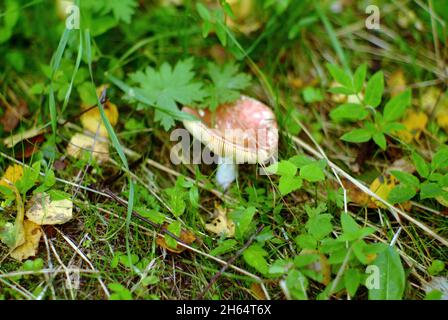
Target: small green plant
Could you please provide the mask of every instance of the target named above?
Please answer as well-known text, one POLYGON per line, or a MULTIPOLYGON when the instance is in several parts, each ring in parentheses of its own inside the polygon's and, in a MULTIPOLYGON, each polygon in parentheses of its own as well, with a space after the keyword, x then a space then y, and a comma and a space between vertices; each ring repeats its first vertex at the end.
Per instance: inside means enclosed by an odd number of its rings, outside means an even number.
POLYGON ((133 298, 131 292, 122 285, 118 283, 111 283, 108 285, 109 289, 113 292, 110 295, 109 300, 132 300, 133 298))
POLYGON ((409 173, 397 170, 392 170, 391 172, 397 179, 400 183, 393 189, 389 195, 388 200, 392 203, 400 203, 411 200, 418 192, 421 200, 432 198, 437 198, 442 203, 448 203, 448 174, 446 171, 448 167, 448 148, 442 147, 434 155, 431 162, 427 163, 416 151, 412 155, 412 159, 416 169, 422 180, 409 173))
POLYGON ((405 128, 401 123, 397 122, 404 114, 406 110, 411 104, 411 90, 408 89, 388 100, 385 104, 382 113, 377 108, 381 105, 384 88, 384 77, 382 71, 376 72, 369 80, 363 90, 368 65, 364 64, 357 68, 353 76, 336 65, 328 64, 327 68, 334 79, 340 86, 328 89, 335 94, 341 94, 349 97, 348 102, 340 105, 330 112, 330 116, 333 120, 338 121, 358 122, 363 120, 361 128, 355 129, 348 132, 341 136, 341 140, 354 143, 359 143, 366 142, 372 139, 382 150, 386 150, 387 146, 386 135, 391 135, 395 132, 405 128))
POLYGON ((286 195, 301 188, 304 180, 313 183, 325 180, 324 170, 326 166, 326 160, 320 160, 316 161, 306 156, 298 155, 286 160, 282 160, 277 163, 273 164, 267 168, 267 172, 275 174, 280 176, 279 183, 279 190, 282 195, 286 195))

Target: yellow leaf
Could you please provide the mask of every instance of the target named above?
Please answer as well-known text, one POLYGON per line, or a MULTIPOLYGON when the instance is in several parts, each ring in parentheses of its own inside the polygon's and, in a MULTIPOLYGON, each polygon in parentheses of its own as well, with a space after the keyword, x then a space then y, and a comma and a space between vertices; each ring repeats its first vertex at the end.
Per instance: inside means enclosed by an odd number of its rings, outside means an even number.
MULTIPOLYGON (((441 204, 446 207, 448 207, 448 198, 443 196, 444 195, 436 197, 436 200, 441 204)), ((446 187, 444 188, 443 189, 447 194, 448 192, 448 187, 446 187)))
POLYGON ((227 214, 227 210, 221 207, 222 206, 217 206, 215 210, 215 218, 209 223, 205 225, 206 230, 213 233, 220 235, 224 234, 227 237, 233 237, 235 233, 235 226, 233 222, 229 219, 227 214))
MULTIPOLYGON (((104 137, 108 137, 108 133, 106 128, 102 120, 100 112, 98 106, 92 108, 91 106, 82 105, 81 108, 86 112, 83 112, 80 118, 81 123, 84 128, 92 133, 96 134, 98 131, 98 135, 104 137)), ((117 124, 119 115, 117 106, 110 101, 106 101, 103 105, 105 114, 112 126, 114 126, 117 124)), ((97 96, 100 97, 102 93, 109 85, 103 85, 98 87, 96 91, 97 96)))
POLYGON ((71 139, 67 147, 67 154, 75 158, 81 158, 84 151, 92 153, 92 157, 101 163, 103 162, 107 162, 109 158, 109 141, 104 139, 100 137, 94 138, 80 133, 76 133, 71 139))
POLYGON ((51 200, 49 195, 44 193, 39 193, 34 196, 31 200, 32 206, 26 211, 26 217, 33 222, 40 225, 48 225, 63 224, 67 222, 72 219, 73 205, 72 201, 67 199, 59 200, 51 200))
MULTIPOLYGON (((83 127, 87 130, 95 134, 98 132, 99 135, 103 137, 107 137, 108 133, 106 128, 102 120, 99 108, 95 107, 87 111, 81 115, 80 120, 83 127)), ((110 102, 106 102, 103 106, 104 106, 104 111, 112 126, 115 126, 118 121, 118 110, 116 105, 110 102)))
POLYGON ((436 117, 437 123, 439 126, 447 132, 448 132, 448 110, 443 111, 445 112, 439 112, 436 117))
POLYGON ((390 76, 387 81, 387 85, 390 91, 392 97, 400 93, 406 89, 406 82, 403 71, 399 69, 394 72, 390 76))
MULTIPOLYGON (((396 185, 396 181, 394 177, 392 176, 385 175, 381 175, 375 179, 371 184, 370 186, 370 190, 375 193, 380 197, 385 200, 387 200, 390 192, 396 185)), ((382 208, 386 208, 386 206, 381 202, 372 197, 371 199, 378 207, 382 208)))
POLYGON ((30 257, 35 256, 38 250, 39 242, 42 235, 42 231, 40 226, 29 220, 25 220, 23 224, 24 228, 24 243, 14 249, 11 253, 11 257, 19 261, 21 261, 30 257))
POLYGON ((425 129, 428 122, 428 116, 423 112, 416 112, 410 109, 406 114, 405 119, 401 123, 407 128, 396 132, 396 135, 402 140, 407 143, 410 143, 413 139, 418 140, 421 134, 425 129))
POLYGON ((17 164, 13 164, 13 165, 8 166, 1 180, 0 181, 0 185, 3 186, 9 187, 11 182, 11 184, 13 184, 21 178, 23 174, 23 168, 22 166, 17 164))

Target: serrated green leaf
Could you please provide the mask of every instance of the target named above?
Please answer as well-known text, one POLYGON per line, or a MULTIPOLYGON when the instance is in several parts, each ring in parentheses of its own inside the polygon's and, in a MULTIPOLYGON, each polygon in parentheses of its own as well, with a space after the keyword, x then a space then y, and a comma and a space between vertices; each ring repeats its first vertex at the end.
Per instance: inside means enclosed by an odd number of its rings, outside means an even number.
POLYGON ((301 188, 303 183, 301 177, 297 176, 294 176, 284 175, 280 177, 279 182, 279 189, 280 193, 284 196, 292 192, 301 188))
POLYGON ((207 87, 206 89, 208 96, 204 103, 211 111, 215 110, 219 104, 230 103, 236 100, 240 97, 240 92, 249 86, 252 78, 247 74, 239 72, 238 67, 234 62, 229 62, 223 66, 219 66, 214 63, 209 63, 207 66, 208 75, 212 81, 212 85, 207 87))
POLYGON ((318 163, 313 163, 302 166, 300 169, 300 177, 310 182, 315 182, 322 181, 326 178, 325 177, 324 173, 321 167, 318 163))
POLYGON ((269 270, 268 264, 265 258, 268 254, 260 245, 256 244, 252 244, 251 246, 246 249, 243 253, 243 257, 246 263, 254 268, 259 272, 262 274, 267 274, 269 270))

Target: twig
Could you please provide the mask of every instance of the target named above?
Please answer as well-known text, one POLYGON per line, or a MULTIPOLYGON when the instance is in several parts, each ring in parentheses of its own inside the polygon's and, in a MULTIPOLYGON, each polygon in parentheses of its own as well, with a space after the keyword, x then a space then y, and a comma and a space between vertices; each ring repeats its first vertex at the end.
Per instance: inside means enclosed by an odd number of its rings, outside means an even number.
POLYGON ((198 300, 203 298, 205 294, 211 287, 221 276, 227 269, 252 243, 255 239, 257 235, 261 232, 265 225, 261 225, 256 231, 248 240, 241 249, 237 251, 235 255, 230 259, 227 262, 211 279, 209 283, 205 289, 201 292, 197 298, 198 300))

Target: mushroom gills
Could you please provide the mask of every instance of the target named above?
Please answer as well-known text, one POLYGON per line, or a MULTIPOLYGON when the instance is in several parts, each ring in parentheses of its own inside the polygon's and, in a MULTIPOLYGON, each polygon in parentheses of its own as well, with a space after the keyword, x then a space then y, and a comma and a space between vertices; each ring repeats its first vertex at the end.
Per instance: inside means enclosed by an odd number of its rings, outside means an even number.
POLYGON ((238 174, 237 165, 232 159, 225 158, 223 157, 219 157, 219 159, 216 176, 216 181, 219 186, 224 190, 227 190, 231 183, 236 180, 238 174))

